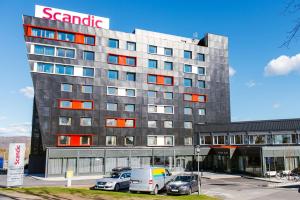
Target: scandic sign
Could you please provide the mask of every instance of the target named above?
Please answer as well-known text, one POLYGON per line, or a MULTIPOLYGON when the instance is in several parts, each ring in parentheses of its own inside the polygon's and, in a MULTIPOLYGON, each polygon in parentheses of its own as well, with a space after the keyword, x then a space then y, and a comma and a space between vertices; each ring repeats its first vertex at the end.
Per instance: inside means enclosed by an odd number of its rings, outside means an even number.
POLYGON ((55 8, 37 5, 35 5, 35 17, 37 17, 47 19, 54 20, 76 24, 77 24, 99 28, 109 29, 109 18, 100 17, 92 15, 79 13, 55 8))

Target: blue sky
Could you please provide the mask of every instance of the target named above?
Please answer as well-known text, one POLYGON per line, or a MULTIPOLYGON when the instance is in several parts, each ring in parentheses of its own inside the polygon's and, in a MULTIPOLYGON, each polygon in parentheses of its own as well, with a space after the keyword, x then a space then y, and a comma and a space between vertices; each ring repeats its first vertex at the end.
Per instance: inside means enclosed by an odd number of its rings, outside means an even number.
POLYGON ((1 58, 0 79, 0 89, 2 94, 0 100, 0 135, 16 135, 29 134, 32 114, 32 84, 25 49, 22 25, 22 14, 34 15, 34 5, 36 4, 96 15, 110 18, 110 29, 129 32, 136 28, 189 37, 196 31, 201 37, 207 32, 229 36, 229 64, 236 72, 231 78, 231 115, 233 121, 287 118, 300 118, 300 107, 299 103, 300 95, 300 54, 299 42, 294 41, 289 48, 278 48, 285 38, 288 31, 292 28, 294 20, 300 15, 289 15, 283 14, 287 0, 254 0, 250 1, 234 0, 199 0, 195 1, 183 0, 120 1, 109 0, 105 1, 95 0, 35 1, 29 0, 11 1, 0 1, 1 13, 1 29, 0 33, 1 43, 0 54, 1 58), (268 65, 267 76, 265 70, 268 65))

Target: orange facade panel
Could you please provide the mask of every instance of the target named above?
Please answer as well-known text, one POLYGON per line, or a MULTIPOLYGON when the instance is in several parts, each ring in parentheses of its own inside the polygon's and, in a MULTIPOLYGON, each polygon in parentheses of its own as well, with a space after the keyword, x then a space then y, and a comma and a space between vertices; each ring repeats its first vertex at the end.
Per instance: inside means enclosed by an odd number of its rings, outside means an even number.
POLYGON ((126 65, 126 56, 120 56, 122 55, 118 56, 118 64, 122 65, 126 65))
POLYGON ((163 85, 164 83, 164 76, 162 76, 158 75, 157 78, 157 84, 163 85))
POLYGON ((77 43, 84 44, 84 35, 82 34, 76 34, 75 38, 75 42, 77 43))
POLYGON ((117 119, 117 127, 123 128, 124 126, 125 128, 125 119, 117 119))
POLYGON ((198 102, 199 100, 199 96, 194 94, 192 96, 192 102, 198 102))

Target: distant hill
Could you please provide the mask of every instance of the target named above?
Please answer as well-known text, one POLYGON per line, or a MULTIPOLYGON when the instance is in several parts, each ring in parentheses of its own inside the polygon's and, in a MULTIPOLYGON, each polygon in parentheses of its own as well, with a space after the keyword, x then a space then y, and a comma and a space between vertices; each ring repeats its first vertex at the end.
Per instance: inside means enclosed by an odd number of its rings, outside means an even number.
POLYGON ((9 144, 12 143, 24 143, 26 144, 26 148, 25 159, 28 159, 30 151, 31 137, 26 136, 22 136, 6 137, 0 136, 0 155, 1 157, 5 157, 7 160, 9 144))

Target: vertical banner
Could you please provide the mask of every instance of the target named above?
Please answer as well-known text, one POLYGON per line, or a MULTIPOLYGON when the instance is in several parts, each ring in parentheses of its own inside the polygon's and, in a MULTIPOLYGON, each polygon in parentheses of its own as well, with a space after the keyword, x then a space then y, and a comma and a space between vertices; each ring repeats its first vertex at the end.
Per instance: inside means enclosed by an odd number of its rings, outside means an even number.
POLYGON ((26 147, 24 143, 10 143, 9 146, 9 158, 8 162, 7 181, 7 187, 17 186, 21 186, 23 184, 24 168, 25 149, 26 147))

